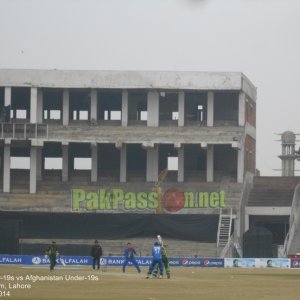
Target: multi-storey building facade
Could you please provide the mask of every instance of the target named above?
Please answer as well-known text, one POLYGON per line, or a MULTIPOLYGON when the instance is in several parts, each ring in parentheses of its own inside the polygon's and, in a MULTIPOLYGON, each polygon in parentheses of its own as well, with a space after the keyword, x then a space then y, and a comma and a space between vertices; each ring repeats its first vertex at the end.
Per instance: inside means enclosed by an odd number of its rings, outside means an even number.
MULTIPOLYGON (((204 207, 210 208, 211 214, 215 208, 227 206, 238 211, 241 198, 230 194, 231 187, 235 186, 241 192, 246 172, 255 174, 256 126, 256 89, 246 76, 241 73, 114 71, 15 70, 0 70, 0 106, 2 110, 1 138, 2 142, 1 152, 3 176, 0 186, 3 192, 1 197, 9 200, 2 204, 2 211, 68 212, 70 208, 70 190, 84 186, 90 191, 95 187, 121 187, 126 191, 150 191, 157 180, 161 170, 168 169, 168 174, 164 183, 167 187, 175 186, 184 191, 199 191, 199 188, 213 192, 217 189, 226 191, 226 205, 200 205, 200 200, 190 199, 197 211, 189 210, 190 206, 185 205, 186 213, 208 213, 200 210, 204 207), (31 199, 35 199, 27 205, 14 200, 16 194, 31 195, 31 199), (27 162, 27 167, 20 169, 19 164, 22 160, 27 162), (45 200, 50 193, 56 202, 45 200)), ((214 199, 209 203, 217 203, 214 199)))
POLYGON ((21 155, 30 157, 29 193, 37 193, 37 183, 47 171, 44 167, 45 157, 62 157, 61 181, 68 181, 74 173, 74 158, 85 157, 91 159, 90 182, 98 182, 103 177, 108 176, 115 181, 126 182, 133 180, 155 182, 160 170, 167 167, 168 157, 175 157, 176 171, 173 177, 174 181, 182 182, 192 180, 207 182, 219 181, 226 175, 231 181, 242 182, 246 171, 255 173, 255 128, 256 90, 248 79, 241 73, 156 72, 155 72, 126 72, 35 70, 0 70, 0 105, 11 107, 10 123, 47 124, 49 128, 40 133, 42 127, 38 127, 37 134, 22 138, 15 129, 16 138, 12 136, 13 130, 8 133, 2 132, 4 173, 3 180, 3 192, 11 192, 9 157, 19 155, 22 147, 21 155))

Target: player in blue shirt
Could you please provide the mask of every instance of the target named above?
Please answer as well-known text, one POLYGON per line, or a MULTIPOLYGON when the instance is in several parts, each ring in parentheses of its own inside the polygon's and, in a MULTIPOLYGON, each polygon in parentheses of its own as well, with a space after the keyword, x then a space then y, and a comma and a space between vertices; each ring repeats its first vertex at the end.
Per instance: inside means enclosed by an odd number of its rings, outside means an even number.
POLYGON ((124 255, 125 259, 123 265, 123 273, 125 273, 125 269, 128 262, 130 262, 134 265, 138 272, 139 274, 141 271, 138 265, 136 260, 135 259, 134 255, 136 255, 136 252, 134 248, 133 247, 132 243, 128 242, 130 243, 127 243, 127 247, 124 252, 124 255))
POLYGON ((152 273, 153 270, 156 264, 158 265, 159 270, 160 274, 159 278, 161 279, 163 275, 163 271, 162 254, 162 248, 159 242, 155 242, 154 245, 154 247, 152 249, 152 256, 153 256, 151 264, 148 271, 147 276, 146 278, 148 279, 152 273))

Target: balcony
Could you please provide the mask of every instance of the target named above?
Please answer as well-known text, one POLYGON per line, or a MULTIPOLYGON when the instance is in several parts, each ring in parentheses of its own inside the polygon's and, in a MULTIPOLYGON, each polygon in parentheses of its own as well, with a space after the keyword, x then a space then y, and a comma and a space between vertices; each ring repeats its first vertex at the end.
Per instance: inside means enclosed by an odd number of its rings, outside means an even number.
POLYGON ((46 124, 39 124, 19 123, 0 123, 1 140, 2 139, 6 138, 17 139, 25 139, 48 138, 48 125, 46 124))

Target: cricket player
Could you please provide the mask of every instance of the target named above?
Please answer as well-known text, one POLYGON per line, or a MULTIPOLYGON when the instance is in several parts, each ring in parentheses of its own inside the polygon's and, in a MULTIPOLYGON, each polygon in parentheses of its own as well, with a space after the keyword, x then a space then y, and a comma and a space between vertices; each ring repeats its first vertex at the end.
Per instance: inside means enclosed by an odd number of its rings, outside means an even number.
POLYGON ((98 241, 99 240, 95 240, 95 242, 91 249, 91 255, 93 258, 93 269, 95 270, 97 265, 97 270, 99 270, 100 266, 100 259, 103 253, 102 248, 98 241))
POLYGON ((163 271, 162 254, 162 247, 160 243, 155 241, 154 246, 152 249, 152 256, 153 256, 151 264, 148 271, 147 276, 146 278, 148 279, 152 273, 155 266, 157 263, 160 273, 159 279, 160 277, 160 280, 163 276, 163 271))
POLYGON ((56 246, 56 242, 53 241, 51 245, 46 252, 46 254, 49 258, 50 262, 50 271, 53 271, 56 264, 56 259, 59 254, 56 246))
MULTIPOLYGON (((170 279, 170 270, 169 261, 167 253, 167 244, 163 244, 161 245, 162 249, 162 262, 166 272, 167 278, 170 279)), ((152 275, 153 277, 157 277, 159 266, 158 268, 158 264, 156 264, 153 270, 152 275)))
POLYGON ((125 269, 128 262, 132 262, 132 263, 135 267, 137 270, 139 274, 141 271, 138 265, 136 260, 135 259, 134 255, 136 255, 136 252, 134 248, 133 247, 132 243, 128 242, 130 243, 127 243, 127 247, 124 252, 125 261, 124 259, 124 261, 122 271, 123 269, 123 273, 125 273, 125 269))

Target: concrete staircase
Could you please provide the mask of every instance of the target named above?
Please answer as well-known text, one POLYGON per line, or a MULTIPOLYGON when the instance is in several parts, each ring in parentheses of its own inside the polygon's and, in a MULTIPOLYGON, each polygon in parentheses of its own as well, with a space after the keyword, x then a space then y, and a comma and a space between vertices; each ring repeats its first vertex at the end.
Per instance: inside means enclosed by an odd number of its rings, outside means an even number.
MULTIPOLYGON (((5 211, 9 210, 16 211, 52 211, 71 212, 71 189, 76 188, 82 188, 86 191, 91 191, 95 192, 100 188, 110 189, 115 188, 120 188, 126 191, 137 192, 153 190, 154 183, 148 182, 130 182, 125 183, 106 181, 100 181, 96 183, 91 183, 88 178, 86 172, 77 177, 72 177, 67 183, 60 180, 59 174, 54 172, 51 176, 48 176, 37 182, 37 194, 28 194, 29 183, 24 179, 18 177, 14 177, 14 181, 24 183, 21 185, 13 185, 11 193, 0 193, 0 209, 5 211)), ((225 203, 227 208, 231 208, 237 212, 241 198, 242 190, 242 184, 237 183, 225 182, 214 183, 196 182, 175 183, 171 181, 166 181, 163 185, 164 190, 175 187, 183 191, 196 192, 206 192, 225 191, 226 195, 225 203)), ((199 208, 198 213, 205 214, 219 214, 219 208, 199 208)), ((190 213, 194 213, 192 210, 190 213)))
POLYGON ((247 206, 253 206, 257 207, 260 206, 269 207, 267 206, 276 207, 287 207, 291 206, 293 195, 293 189, 271 188, 260 188, 254 187, 250 194, 247 206))
POLYGON ((292 205, 292 201, 295 187, 300 181, 300 177, 255 177, 254 182, 253 188, 250 193, 248 201, 247 206, 253 206, 257 207, 261 206, 266 207, 289 207, 292 205))
POLYGON ((297 226, 295 229, 294 235, 292 239, 292 241, 288 250, 288 253, 286 253, 290 256, 299 255, 300 253, 300 226, 297 226))
POLYGON ((289 231, 285 239, 284 245, 283 248, 283 255, 286 256, 292 256, 299 255, 300 249, 300 185, 299 183, 296 187, 294 192, 290 218, 289 223, 289 231))

